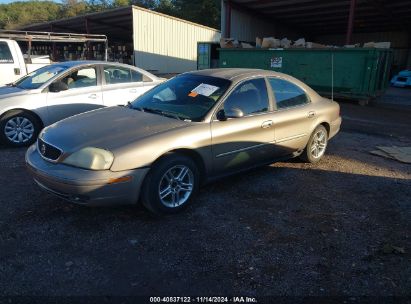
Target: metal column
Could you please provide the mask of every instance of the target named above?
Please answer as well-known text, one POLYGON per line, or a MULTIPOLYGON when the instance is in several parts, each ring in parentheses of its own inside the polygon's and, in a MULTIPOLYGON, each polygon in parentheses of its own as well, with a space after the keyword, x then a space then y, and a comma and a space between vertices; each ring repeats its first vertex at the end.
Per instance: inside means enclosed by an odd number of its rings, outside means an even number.
POLYGON ((232 7, 231 2, 232 1, 228 0, 225 3, 225 35, 226 37, 224 38, 230 38, 231 34, 231 14, 232 7))
POLYGON ((350 7, 348 24, 347 28, 346 39, 346 45, 351 44, 351 38, 353 30, 355 10, 356 0, 351 0, 350 3, 350 7))

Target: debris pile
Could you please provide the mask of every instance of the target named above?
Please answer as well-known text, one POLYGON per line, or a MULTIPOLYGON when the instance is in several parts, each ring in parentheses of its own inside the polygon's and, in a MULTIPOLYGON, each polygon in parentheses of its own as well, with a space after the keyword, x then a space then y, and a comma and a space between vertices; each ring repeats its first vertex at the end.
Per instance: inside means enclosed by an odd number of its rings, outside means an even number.
MULTIPOLYGON (((305 38, 300 38, 294 41, 290 40, 287 37, 280 39, 272 37, 267 37, 263 38, 257 37, 255 42, 240 41, 234 38, 221 38, 220 43, 220 48, 244 48, 248 49, 252 48, 273 49, 302 48, 314 49, 323 48, 341 48, 341 46, 329 45, 308 41, 305 40, 305 38)), ((363 44, 344 45, 342 48, 390 48, 392 42, 368 42, 363 44)))

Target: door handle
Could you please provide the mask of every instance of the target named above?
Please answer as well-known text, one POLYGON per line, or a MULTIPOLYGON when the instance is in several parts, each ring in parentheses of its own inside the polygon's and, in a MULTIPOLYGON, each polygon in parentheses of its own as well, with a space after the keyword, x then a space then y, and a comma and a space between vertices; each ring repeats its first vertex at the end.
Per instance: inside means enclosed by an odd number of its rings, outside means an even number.
POLYGON ((93 99, 97 99, 97 95, 95 94, 91 94, 91 96, 90 94, 88 98, 93 99))
POLYGON ((316 113, 317 112, 311 111, 308 113, 308 118, 312 118, 315 117, 316 113))
POLYGON ((271 128, 273 124, 273 121, 271 120, 267 121, 266 121, 262 123, 261 127, 264 129, 271 128))

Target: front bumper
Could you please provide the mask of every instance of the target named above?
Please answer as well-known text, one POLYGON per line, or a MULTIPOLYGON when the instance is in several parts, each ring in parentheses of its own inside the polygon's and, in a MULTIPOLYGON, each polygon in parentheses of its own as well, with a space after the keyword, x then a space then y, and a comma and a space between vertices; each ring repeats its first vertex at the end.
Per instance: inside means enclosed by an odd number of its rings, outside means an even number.
POLYGON ((117 172, 113 172, 109 170, 99 171, 86 170, 61 164, 54 164, 43 159, 38 152, 34 144, 27 150, 25 158, 27 167, 37 184, 43 189, 62 198, 78 204, 94 206, 95 205, 124 205, 137 203, 144 178, 150 168, 144 168, 117 172), (125 177, 132 177, 128 181, 122 182, 112 183, 113 180, 125 177))

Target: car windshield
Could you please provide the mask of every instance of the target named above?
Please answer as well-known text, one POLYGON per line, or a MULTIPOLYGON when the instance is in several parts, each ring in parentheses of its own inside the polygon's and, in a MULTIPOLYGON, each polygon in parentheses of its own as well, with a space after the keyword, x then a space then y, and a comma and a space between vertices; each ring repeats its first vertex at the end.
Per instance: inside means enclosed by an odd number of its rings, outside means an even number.
POLYGON ((67 70, 69 67, 65 65, 55 64, 57 65, 49 65, 38 69, 18 80, 12 85, 22 89, 32 90, 30 89, 36 89, 58 74, 59 74, 67 70))
POLYGON ((229 80, 214 77, 188 74, 183 74, 159 85, 138 98, 133 102, 129 104, 130 108, 138 110, 157 114, 183 120, 194 121, 201 121, 210 110, 227 90, 231 83, 229 80))

